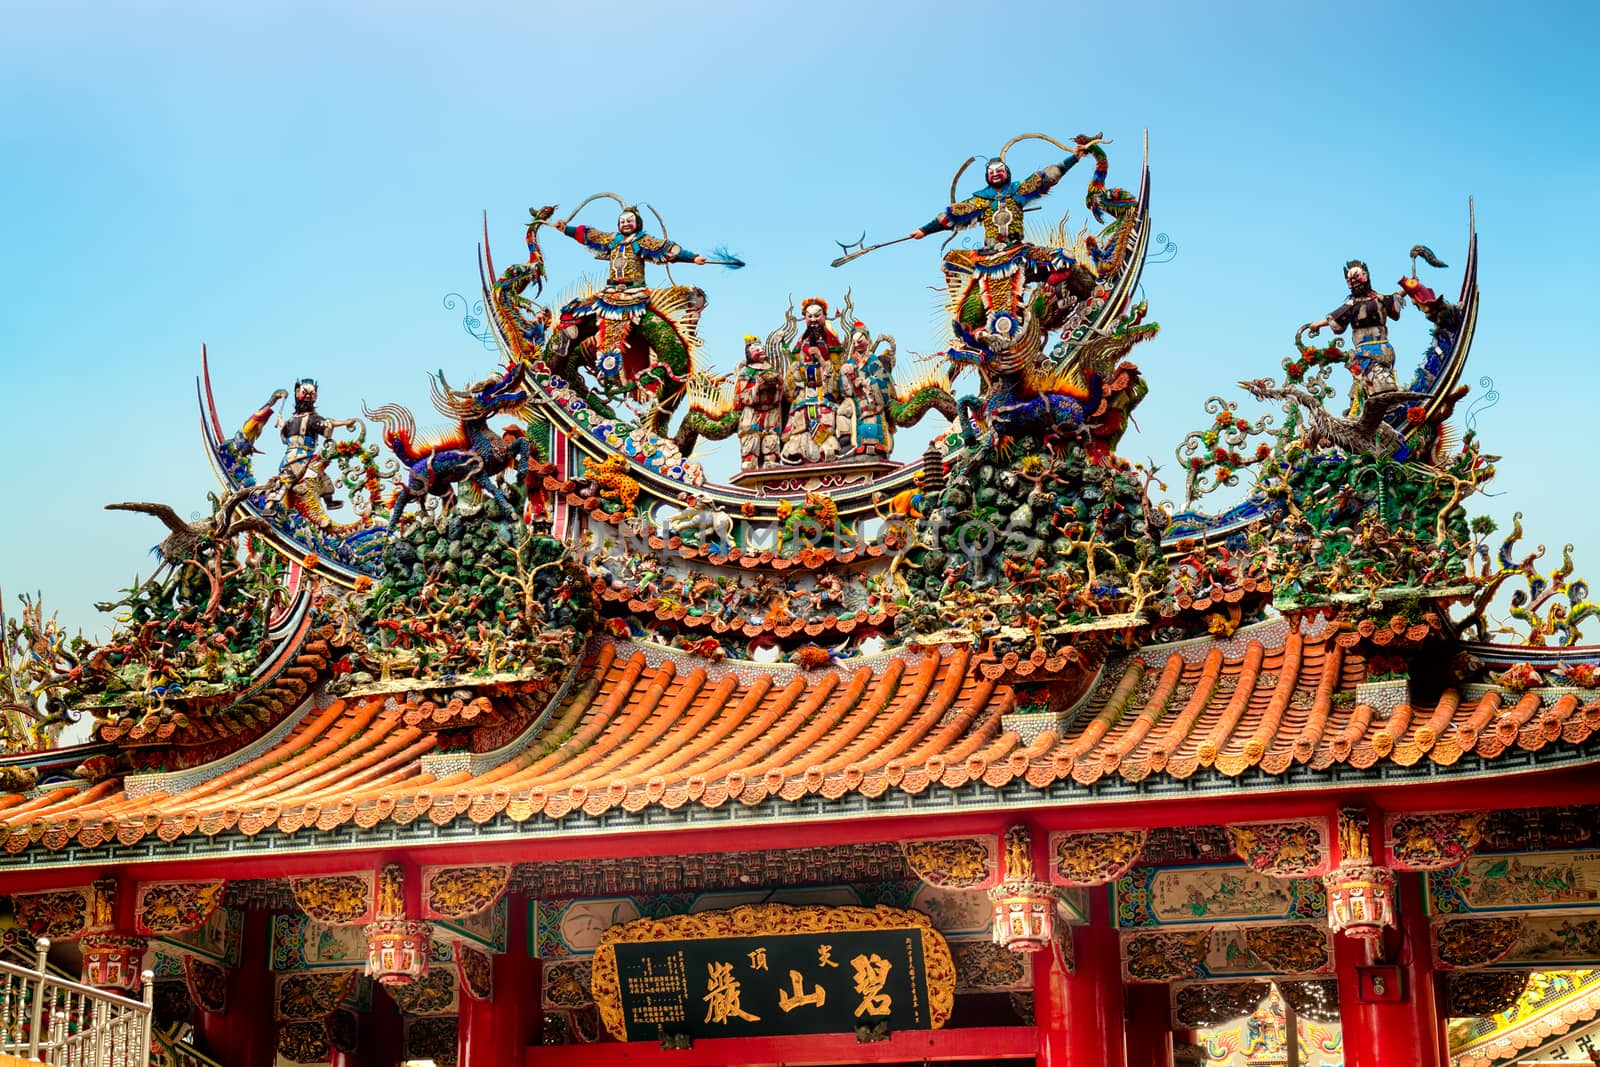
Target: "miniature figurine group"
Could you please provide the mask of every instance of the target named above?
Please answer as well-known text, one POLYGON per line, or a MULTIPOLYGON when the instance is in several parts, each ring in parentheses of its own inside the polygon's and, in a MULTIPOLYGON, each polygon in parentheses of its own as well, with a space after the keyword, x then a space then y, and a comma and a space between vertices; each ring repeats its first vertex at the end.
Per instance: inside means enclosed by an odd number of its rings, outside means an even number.
POLYGON ((861 322, 852 323, 849 344, 843 344, 828 320, 828 303, 817 296, 802 302, 801 334, 792 346, 747 335, 744 358, 734 391, 734 403, 739 412, 738 430, 742 469, 753 470, 779 465, 823 462, 855 456, 886 457, 892 448, 893 428, 888 416, 893 394, 894 339, 885 336, 874 339, 861 322), (773 342, 780 350, 776 361, 768 346, 773 342))

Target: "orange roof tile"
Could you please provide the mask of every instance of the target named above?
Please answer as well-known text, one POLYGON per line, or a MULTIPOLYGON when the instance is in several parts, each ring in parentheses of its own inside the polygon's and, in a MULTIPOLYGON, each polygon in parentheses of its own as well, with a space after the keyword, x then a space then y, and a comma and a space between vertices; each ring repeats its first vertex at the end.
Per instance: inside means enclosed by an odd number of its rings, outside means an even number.
POLYGON ((1026 784, 1048 790, 1094 787, 1103 779, 1176 785, 1199 774, 1233 779, 1252 769, 1274 776, 1346 767, 1453 765, 1470 754, 1483 759, 1585 742, 1600 723, 1600 702, 1583 704, 1574 693, 1532 691, 1505 708, 1499 689, 1446 690, 1433 705, 1377 709, 1355 699, 1367 665, 1321 632, 1279 621, 1243 630, 1233 638, 1147 648, 1110 661, 1078 707, 1062 717, 1017 712, 1015 698, 965 647, 883 657, 807 673, 788 666, 714 665, 656 647, 597 642, 577 684, 515 750, 476 758, 439 755, 433 726, 411 706, 378 695, 304 709, 291 730, 241 763, 0 798, 0 841, 11 854, 39 844, 48 849, 226 833, 291 833, 427 819, 441 827, 463 818, 475 824, 664 809, 864 796, 1026 784))

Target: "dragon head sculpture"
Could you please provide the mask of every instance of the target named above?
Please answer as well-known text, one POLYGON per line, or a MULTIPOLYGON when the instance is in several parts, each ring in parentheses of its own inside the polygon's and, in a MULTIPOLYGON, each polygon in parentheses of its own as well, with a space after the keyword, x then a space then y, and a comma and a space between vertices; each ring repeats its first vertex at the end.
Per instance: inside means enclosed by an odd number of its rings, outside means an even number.
POLYGON ((524 367, 519 363, 512 363, 501 373, 470 384, 464 389, 454 389, 448 382, 442 370, 430 376, 430 392, 433 405, 438 412, 448 418, 464 422, 488 418, 497 415, 520 415, 530 396, 523 386, 524 367))

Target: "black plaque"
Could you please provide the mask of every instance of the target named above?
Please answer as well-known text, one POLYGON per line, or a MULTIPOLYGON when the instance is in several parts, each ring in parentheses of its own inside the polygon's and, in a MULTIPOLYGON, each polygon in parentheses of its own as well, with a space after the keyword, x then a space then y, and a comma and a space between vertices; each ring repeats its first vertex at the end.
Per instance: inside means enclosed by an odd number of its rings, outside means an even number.
POLYGON ((614 946, 626 1040, 653 1040, 665 1035, 688 1035, 695 1038, 840 1033, 887 1022, 890 1031, 933 1027, 920 929, 905 928, 650 942, 619 942, 614 946))

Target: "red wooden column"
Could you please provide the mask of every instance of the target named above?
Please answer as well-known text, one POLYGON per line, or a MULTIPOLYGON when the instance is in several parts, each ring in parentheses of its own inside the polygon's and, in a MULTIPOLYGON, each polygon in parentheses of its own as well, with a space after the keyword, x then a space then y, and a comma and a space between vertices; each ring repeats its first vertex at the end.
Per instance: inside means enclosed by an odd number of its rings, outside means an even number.
MULTIPOLYGON (((1089 889, 1090 922, 1074 928, 1075 971, 1065 979, 1066 1064, 1100 1067, 1122 1067, 1126 1062, 1124 1043, 1124 991, 1120 969, 1120 947, 1118 934, 1113 925, 1109 886, 1089 889)), ((1060 1067, 1059 1063, 1040 1058, 1038 1067, 1060 1067)))
MULTIPOLYGON (((1037 1031, 1036 1067, 1065 1067, 1068 1061, 1068 1012, 1066 992, 1067 975, 1056 951, 1033 953, 1034 1014, 1037 1031)), ((1070 930, 1064 932, 1064 936, 1072 936, 1070 930)))
POLYGON ((1126 989, 1125 1047, 1128 1067, 1173 1067, 1173 1037, 1170 987, 1165 984, 1130 984, 1126 989))
POLYGON ((1344 935, 1335 935, 1335 956, 1346 1067, 1448 1067, 1433 966, 1428 918, 1424 912, 1421 874, 1398 873, 1398 929, 1384 939, 1383 959, 1394 963, 1371 962, 1377 947, 1344 935), (1370 966, 1388 969, 1377 972, 1387 980, 1397 972, 1400 977, 1400 1000, 1374 1000, 1370 980, 1364 989, 1359 969, 1370 966))
POLYGON ((362 1014, 358 1038, 359 1043, 355 1059, 364 1067, 399 1067, 404 1058, 404 1020, 397 1006, 385 989, 374 989, 372 1008, 362 1014))
POLYGON ((510 903, 508 919, 508 952, 494 957, 493 996, 490 1001, 474 1001, 463 996, 460 1018, 458 1060, 460 1067, 511 1067, 525 1063, 528 1047, 540 1042, 542 1022, 542 984, 541 961, 532 958, 528 924, 528 902, 517 897, 510 903))
MULTIPOLYGON (((1066 959, 1053 944, 1050 950, 1032 953, 1032 970, 1034 1001, 1034 1015, 1037 1038, 1035 1057, 1036 1067, 1065 1067, 1068 1055, 1068 1010, 1066 988, 1070 964, 1066 963, 1073 949, 1071 928, 1061 924, 1057 914, 1057 936, 1066 940, 1066 959)), ((1047 881, 1050 862, 1047 832, 1035 826, 1030 833, 1033 877, 1047 881)))
POLYGON ((239 966, 229 969, 226 1011, 222 1013, 200 1012, 200 1027, 206 1050, 213 1058, 231 1067, 270 1067, 275 1057, 274 974, 270 969, 268 952, 272 915, 267 910, 253 908, 245 910, 239 966))

